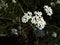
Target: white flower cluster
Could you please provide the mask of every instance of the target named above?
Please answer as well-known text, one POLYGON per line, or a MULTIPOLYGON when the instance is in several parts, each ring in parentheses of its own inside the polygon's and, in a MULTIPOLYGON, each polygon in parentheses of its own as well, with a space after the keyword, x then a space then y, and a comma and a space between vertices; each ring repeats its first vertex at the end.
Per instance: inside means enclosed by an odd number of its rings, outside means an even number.
POLYGON ((45 5, 44 8, 45 12, 46 10, 47 15, 51 16, 53 13, 52 8, 47 5, 45 5))
POLYGON ((41 30, 45 27, 46 23, 43 18, 42 16, 42 12, 36 11, 34 13, 35 17, 34 15, 33 17, 31 12, 25 13, 24 12, 24 16, 22 18, 22 22, 24 23, 28 22, 29 19, 31 19, 31 23, 35 25, 37 25, 35 26, 41 30))
MULTIPOLYGON (((41 30, 45 27, 46 23, 43 18, 42 16, 42 12, 38 11, 34 11, 34 14, 32 14, 32 12, 27 11, 29 12, 23 14, 25 15, 22 17, 22 22, 25 23, 29 21, 30 18, 32 20, 30 20, 32 24, 34 24, 37 28, 41 30), (32 16, 33 15, 35 16, 32 16)), ((52 9, 50 9, 52 8, 46 5, 44 7, 45 12, 46 10, 47 15, 51 16, 53 13, 52 9)))
POLYGON ((43 18, 42 16, 42 12, 36 11, 33 13, 36 15, 31 18, 32 19, 31 22, 32 23, 35 25, 36 25, 37 28, 41 30, 45 27, 46 23, 43 18))
POLYGON ((24 23, 28 22, 29 19, 32 18, 32 13, 28 11, 28 12, 23 14, 25 15, 22 17, 22 22, 24 23))

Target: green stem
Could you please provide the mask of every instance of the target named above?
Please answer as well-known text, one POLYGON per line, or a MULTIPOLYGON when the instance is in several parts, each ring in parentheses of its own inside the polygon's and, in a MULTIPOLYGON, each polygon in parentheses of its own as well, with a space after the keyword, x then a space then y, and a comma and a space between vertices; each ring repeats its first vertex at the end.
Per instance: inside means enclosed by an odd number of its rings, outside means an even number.
POLYGON ((50 25, 50 26, 54 27, 60 31, 60 28, 54 25, 50 25))
POLYGON ((52 25, 48 23, 47 24, 47 25, 51 25, 50 26, 55 28, 59 30, 60 32, 60 28, 54 25, 52 25))
MULTIPOLYGON (((17 0, 18 4, 22 12, 25 13, 19 1, 18 3, 18 0, 17 0)), ((19 15, 18 19, 19 17, 19 24, 21 27, 21 17, 19 15)), ((21 30, 21 29, 20 28, 20 30, 21 30)))
POLYGON ((39 40, 36 36, 36 45, 39 45, 39 40))
POLYGON ((20 3, 18 3, 18 4, 21 9, 23 13, 25 13, 20 3))

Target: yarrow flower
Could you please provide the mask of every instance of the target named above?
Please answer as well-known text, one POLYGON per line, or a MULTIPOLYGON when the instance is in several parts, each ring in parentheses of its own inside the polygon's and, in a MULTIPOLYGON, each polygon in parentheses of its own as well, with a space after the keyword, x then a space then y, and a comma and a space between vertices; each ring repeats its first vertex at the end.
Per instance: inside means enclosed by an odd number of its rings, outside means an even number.
POLYGON ((41 30, 45 27, 46 23, 41 15, 40 17, 36 15, 32 17, 31 24, 32 22, 35 26, 36 25, 37 28, 41 30))
POLYGON ((45 12, 46 10, 47 15, 51 16, 53 13, 52 8, 47 5, 45 5, 44 8, 45 12))
POLYGON ((43 18, 42 16, 38 22, 37 20, 37 25, 35 26, 41 30, 45 27, 46 23, 43 18))
POLYGON ((25 15, 22 17, 22 22, 24 23, 28 22, 28 20, 32 17, 32 13, 28 11, 28 12, 23 14, 25 15))
POLYGON ((36 25, 37 28, 41 30, 45 27, 46 23, 43 18, 42 16, 42 12, 36 11, 33 13, 36 15, 31 18, 31 24, 32 22, 35 26, 36 25))
POLYGON ((41 30, 45 27, 46 23, 43 18, 44 17, 42 17, 38 19, 35 19, 33 16, 34 20, 32 18, 31 23, 34 23, 32 24, 36 25, 37 28, 41 30))
POLYGON ((34 15, 33 17, 31 12, 25 13, 24 12, 24 16, 22 18, 22 22, 24 23, 28 22, 29 19, 31 19, 31 23, 35 25, 37 25, 35 26, 41 30, 45 27, 46 23, 43 18, 42 16, 42 12, 36 11, 35 10, 34 15))
MULTIPOLYGON (((34 11, 34 14, 32 14, 32 12, 27 11, 29 12, 23 14, 25 15, 22 17, 22 22, 25 23, 29 21, 30 18, 32 20, 30 20, 32 24, 33 24, 40 30, 41 30, 45 27, 46 23, 46 22, 43 17, 42 14, 42 12, 40 11, 34 11), (34 16, 33 17, 33 15, 34 15, 34 16)), ((44 7, 45 12, 46 10, 47 15, 51 16, 53 13, 52 9, 50 9, 52 8, 46 5, 44 7)))

